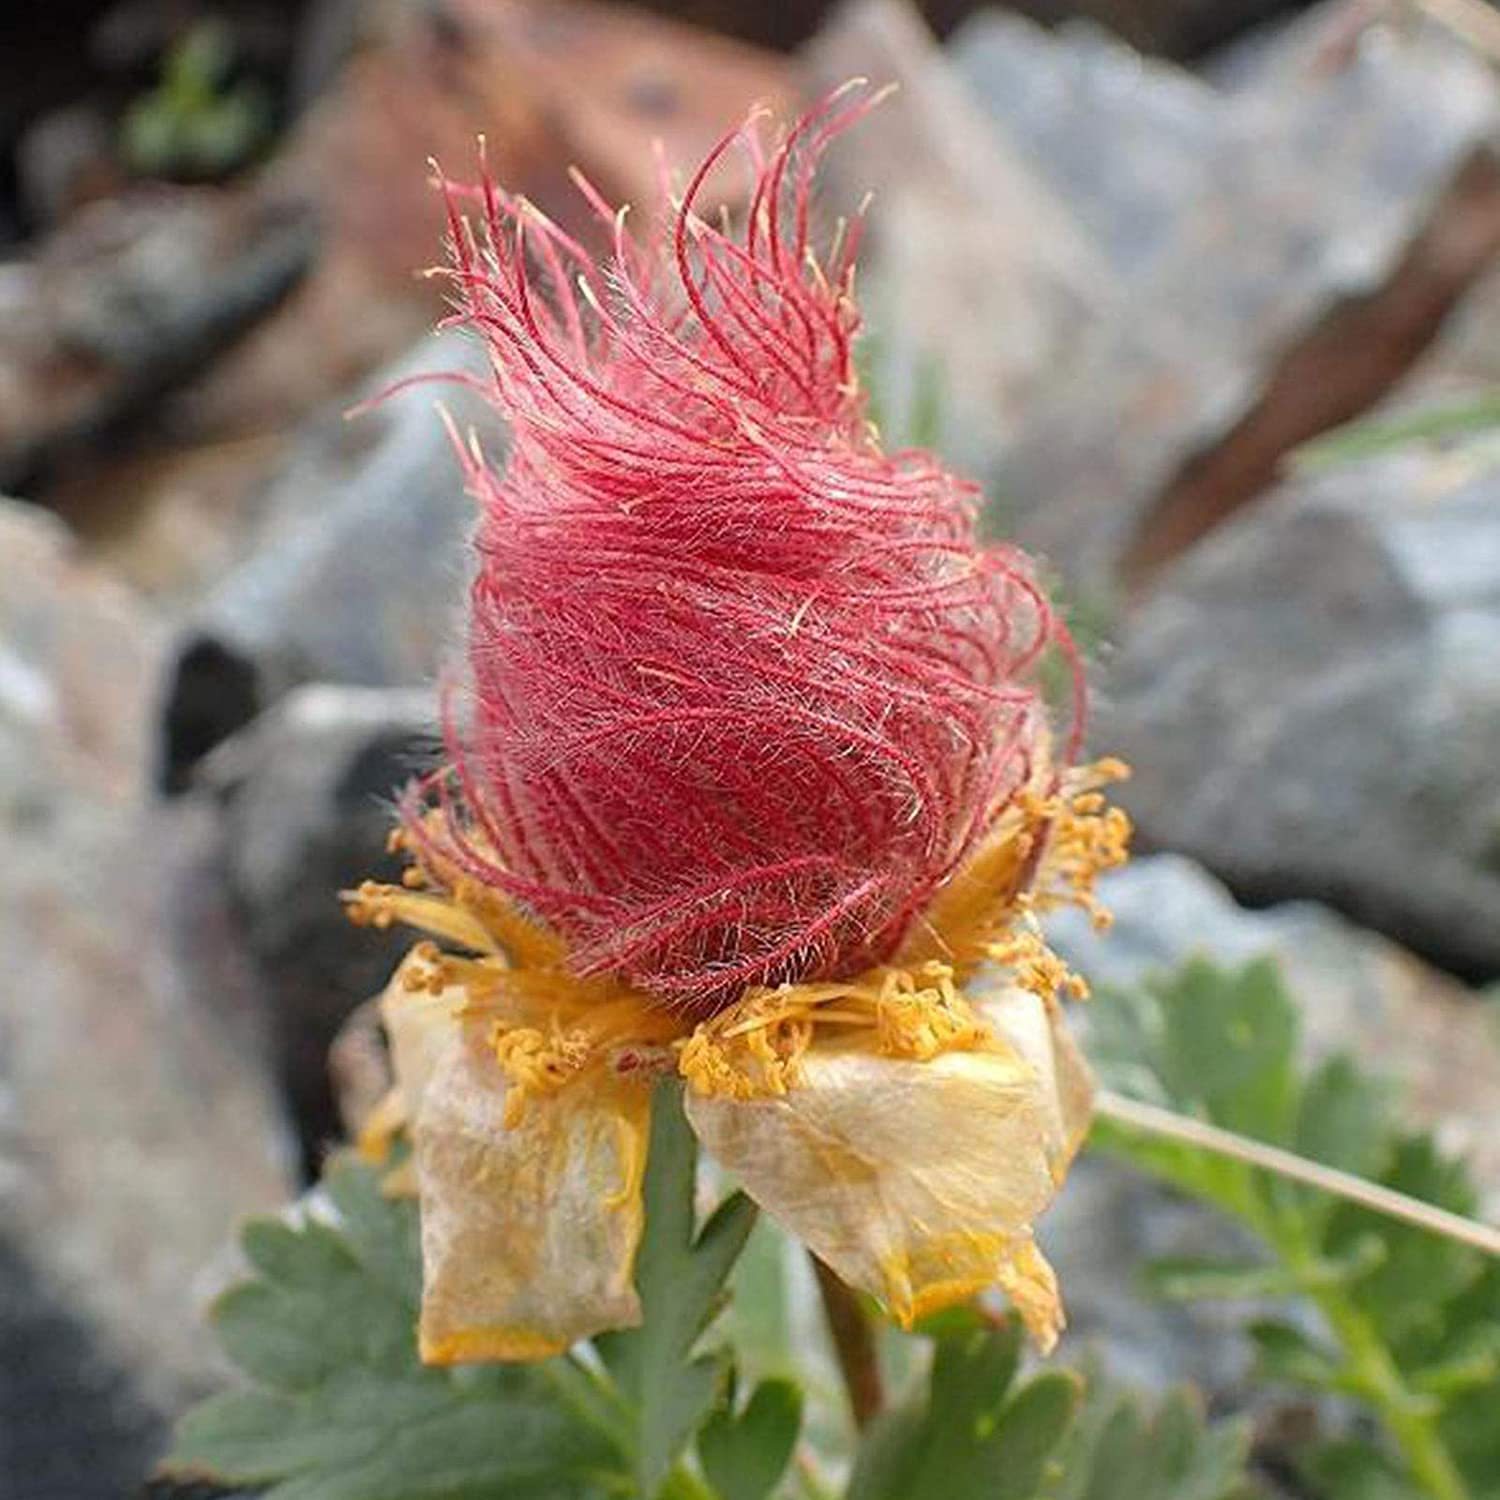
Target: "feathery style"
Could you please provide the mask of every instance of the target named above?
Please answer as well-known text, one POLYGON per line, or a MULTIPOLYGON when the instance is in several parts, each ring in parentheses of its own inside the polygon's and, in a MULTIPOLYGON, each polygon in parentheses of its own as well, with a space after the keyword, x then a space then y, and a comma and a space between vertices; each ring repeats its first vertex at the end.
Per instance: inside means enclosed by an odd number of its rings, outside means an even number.
POLYGON ((1095 879, 1124 858, 1129 825, 1099 792, 1123 767, 1074 765, 1084 700, 1075 652, 1022 553, 975 542, 975 490, 924 452, 887 452, 869 422, 853 359, 855 223, 814 253, 813 172, 828 143, 876 101, 841 89, 795 124, 767 157, 753 120, 724 139, 642 239, 579 177, 613 246, 603 265, 522 199, 446 184, 457 317, 485 342, 493 377, 482 384, 512 431, 504 469, 490 467, 477 441, 459 450, 480 511, 464 664, 450 695, 448 766, 407 793, 396 842, 411 858, 401 886, 364 885, 349 898, 355 920, 426 930, 383 997, 396 1085, 364 1138, 373 1153, 405 1129, 415 1152, 394 1177, 420 1194, 425 1278, 420 1347, 430 1361, 539 1358, 641 1316, 633 1282, 653 1084, 680 1078, 692 1128, 750 1195, 851 1285, 870 1291, 902 1322, 999 1285, 1045 1347, 1063 1323, 1057 1284, 1031 1235, 1087 1131, 1092 1083, 1064 1024, 1060 994, 1084 988, 1047 947, 1038 918, 1057 902, 1081 904, 1102 924, 1095 879), (754 184, 740 227, 698 214, 708 175, 737 147, 747 154, 754 184), (1064 734, 1051 727, 1039 670, 1060 658, 1074 687, 1064 734))
POLYGON ((615 973, 671 1005, 710 1015, 752 984, 847 976, 884 960, 1030 777, 1046 720, 1034 678, 1043 651, 1068 639, 1019 552, 975 545, 975 490, 923 452, 886 453, 869 424, 853 358, 855 230, 821 262, 810 244, 813 173, 826 144, 874 102, 833 100, 798 123, 767 162, 752 131, 735 132, 710 155, 647 244, 586 187, 614 243, 605 267, 526 203, 480 187, 478 239, 454 213, 451 241, 461 320, 484 339, 494 368, 493 400, 511 425, 511 451, 502 473, 469 454, 467 479, 482 508, 468 627, 466 713, 451 747, 460 790, 445 824, 445 853, 470 875, 511 896, 565 939, 580 975, 615 973), (695 208, 710 171, 736 143, 750 152, 756 180, 743 234, 705 222, 695 208))

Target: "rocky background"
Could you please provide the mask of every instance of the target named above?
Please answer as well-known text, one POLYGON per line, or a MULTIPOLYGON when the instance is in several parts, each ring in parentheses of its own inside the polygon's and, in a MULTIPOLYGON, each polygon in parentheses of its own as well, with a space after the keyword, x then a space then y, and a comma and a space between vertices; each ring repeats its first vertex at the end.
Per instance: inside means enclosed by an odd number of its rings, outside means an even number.
MULTIPOLYGON (((405 376, 464 367, 472 350, 433 336, 439 221, 424 162, 466 167, 481 129, 498 175, 571 224, 570 163, 618 199, 649 199, 652 138, 689 161, 756 100, 785 106, 851 74, 900 80, 902 91, 834 153, 829 205, 876 190, 865 282, 871 371, 887 431, 935 442, 986 480, 990 525, 1045 554, 1093 659, 1096 745, 1130 758, 1143 858, 1111 883, 1120 929, 1107 945, 1071 930, 1069 948, 1096 979, 1124 982, 1193 953, 1281 955, 1305 1005, 1314 1046, 1351 1046, 1406 1081, 1416 1110, 1480 1154, 1492 1209, 1500 1208, 1500 1065, 1492 986, 1500 973, 1500 431, 1323 466, 1293 455, 1361 413, 1414 413, 1500 384, 1500 15, 1479 1, 1104 0, 995 9, 949 0, 752 5, 742 0, 662 0, 649 10, 548 0, 57 1, 8 8, 0 38, 0 491, 0 818, 6 868, 0 937, 0 1498, 83 1500, 127 1494, 146 1475, 170 1415, 221 1376, 196 1315, 221 1278, 233 1220, 293 1195, 369 1091, 371 1033, 356 1009, 380 985, 400 942, 345 927, 335 892, 383 869, 389 793, 432 749, 435 669, 453 638, 469 511, 427 386, 350 419, 352 405, 405 376)), ((1087 1165, 1049 1226, 1079 1329, 1133 1375, 1158 1383, 1189 1374, 1233 1402, 1244 1355, 1199 1316, 1140 1303, 1118 1268, 1204 1231, 1119 1168, 1087 1165)), ((455 416, 505 438, 462 392, 447 392, 455 416)))

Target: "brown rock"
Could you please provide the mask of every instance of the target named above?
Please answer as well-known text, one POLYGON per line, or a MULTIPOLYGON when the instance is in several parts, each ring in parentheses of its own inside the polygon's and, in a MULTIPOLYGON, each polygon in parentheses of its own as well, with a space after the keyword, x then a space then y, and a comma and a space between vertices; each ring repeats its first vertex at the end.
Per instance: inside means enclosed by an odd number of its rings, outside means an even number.
POLYGON ((647 211, 657 195, 652 142, 660 137, 671 161, 692 164, 757 102, 779 105, 791 96, 786 64, 768 54, 622 7, 573 0, 453 0, 445 6, 403 8, 385 40, 353 59, 335 88, 314 107, 269 175, 272 183, 318 201, 326 223, 324 251, 315 273, 282 312, 179 406, 175 419, 197 431, 223 434, 282 423, 335 395, 410 344, 443 311, 442 286, 418 274, 441 259, 445 212, 426 165, 433 158, 461 182, 475 178, 481 134, 492 173, 508 190, 525 195, 566 226, 587 235, 597 228, 567 174, 576 164, 611 198, 647 211))

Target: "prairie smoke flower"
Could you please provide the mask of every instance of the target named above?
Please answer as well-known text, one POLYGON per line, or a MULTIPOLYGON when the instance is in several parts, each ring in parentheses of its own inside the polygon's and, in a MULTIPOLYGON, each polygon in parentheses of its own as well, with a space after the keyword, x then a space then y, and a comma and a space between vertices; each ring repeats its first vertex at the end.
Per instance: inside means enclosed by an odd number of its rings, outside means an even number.
POLYGON ((975 490, 922 452, 886 452, 868 421, 853 361, 855 225, 819 259, 810 236, 812 173, 827 142, 874 102, 840 90, 763 155, 753 120, 724 139, 644 241, 579 178, 614 243, 605 266, 523 200, 447 184, 457 316, 485 341, 512 448, 500 473, 473 446, 459 448, 480 512, 460 712, 449 717, 449 767, 409 792, 397 841, 412 858, 402 887, 364 885, 350 903, 355 919, 427 930, 383 998, 398 1085, 370 1135, 408 1126, 424 1225, 423 1356, 433 1361, 544 1357, 591 1333, 639 1320, 632 1276, 653 1080, 680 1073, 697 1135, 758 1201, 850 1284, 872 1292, 903 1322, 999 1284, 1045 1346, 1062 1323, 1056 1283, 1030 1236, 1086 1131, 1091 1084, 1061 1020, 1059 990, 1082 988, 1045 946, 1036 915, 1062 899, 1094 910, 1097 871, 1123 859, 1128 826, 1097 792, 1118 766, 1072 767, 1083 710, 1075 656, 1024 555, 975 542, 975 490), (755 180, 742 230, 694 211, 706 174, 736 145, 747 152, 755 180), (1073 668, 1073 731, 1057 754, 1036 675, 1054 650, 1073 668))

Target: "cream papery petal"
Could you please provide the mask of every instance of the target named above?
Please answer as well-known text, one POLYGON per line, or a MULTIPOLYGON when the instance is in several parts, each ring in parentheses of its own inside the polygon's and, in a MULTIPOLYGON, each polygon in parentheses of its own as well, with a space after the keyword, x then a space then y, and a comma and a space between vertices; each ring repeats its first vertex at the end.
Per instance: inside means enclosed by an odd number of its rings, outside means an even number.
POLYGON ((799 1080, 785 1096, 745 1101, 688 1093, 688 1117, 703 1143, 758 1203, 850 1285, 877 1296, 903 1324, 998 1284, 1008 1293, 1039 1345, 1050 1349, 1064 1320, 1054 1275, 1032 1240, 1031 1222, 1051 1201, 1086 1125, 1088 1083, 1081 1059, 1048 1005, 1031 993, 1011 988, 976 1004, 997 1035, 992 1051, 953 1051, 924 1062, 880 1055, 850 1036, 816 1041, 801 1061, 799 1080))
POLYGON ((419 1343, 424 1362, 544 1359, 595 1333, 641 1322, 632 1269, 645 1218, 641 1190, 649 1134, 650 1088, 600 1070, 531 1105, 518 1123, 504 1123, 508 1083, 488 1041, 489 1022, 462 1014, 463 991, 408 992, 397 976, 383 1002, 398 1083, 413 1131, 424 1274, 419 1343))
POLYGON ((404 1122, 415 1120, 434 1071, 452 1046, 459 1029, 458 1018, 468 998, 462 986, 451 986, 434 991, 426 983, 432 965, 420 947, 408 954, 393 976, 380 1000, 381 1016, 389 1046, 395 1088, 404 1122))
POLYGON ((1041 1003, 1032 991, 999 986, 969 998, 973 1007, 998 1037, 1005 1039, 1036 1071, 1041 1094, 1049 1103, 1044 1113, 1048 1128, 1046 1148, 1050 1165, 1059 1184, 1088 1133, 1092 1118, 1094 1084, 1091 1073, 1058 1005, 1041 1003))

